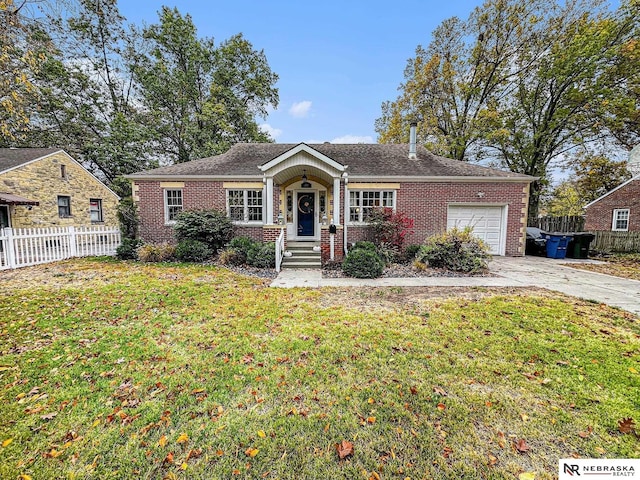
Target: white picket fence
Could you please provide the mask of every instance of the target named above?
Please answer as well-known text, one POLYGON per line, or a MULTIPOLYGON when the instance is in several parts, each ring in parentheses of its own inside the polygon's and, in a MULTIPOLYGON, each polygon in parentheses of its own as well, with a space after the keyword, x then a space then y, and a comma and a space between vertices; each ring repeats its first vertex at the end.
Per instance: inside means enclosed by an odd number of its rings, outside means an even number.
POLYGON ((11 269, 52 262, 74 257, 115 255, 116 249, 121 244, 121 236, 119 228, 96 226, 94 227, 62 227, 19 229, 6 228, 0 230, 0 270, 11 269))

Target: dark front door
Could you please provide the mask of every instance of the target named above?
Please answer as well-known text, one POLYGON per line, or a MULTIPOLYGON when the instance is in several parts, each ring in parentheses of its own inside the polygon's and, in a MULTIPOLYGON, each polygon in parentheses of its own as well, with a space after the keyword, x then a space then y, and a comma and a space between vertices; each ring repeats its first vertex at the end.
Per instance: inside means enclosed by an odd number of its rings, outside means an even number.
POLYGON ((310 192, 305 192, 303 193, 298 193, 297 201, 298 215, 298 236, 314 236, 315 215, 314 211, 315 203, 315 194, 310 192))

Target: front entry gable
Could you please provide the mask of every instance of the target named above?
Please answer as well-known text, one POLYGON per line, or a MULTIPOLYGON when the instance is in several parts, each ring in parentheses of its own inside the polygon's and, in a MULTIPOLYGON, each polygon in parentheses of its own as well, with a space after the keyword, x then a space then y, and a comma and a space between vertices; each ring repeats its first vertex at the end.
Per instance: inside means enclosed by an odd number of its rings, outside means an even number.
POLYGON ((340 163, 325 155, 304 143, 300 143, 287 151, 267 162, 259 166, 260 170, 267 176, 273 177, 278 184, 286 178, 279 178, 281 173, 287 171, 287 177, 300 174, 301 176, 304 169, 312 169, 317 172, 318 176, 323 177, 327 180, 330 178, 340 178, 349 166, 340 163))

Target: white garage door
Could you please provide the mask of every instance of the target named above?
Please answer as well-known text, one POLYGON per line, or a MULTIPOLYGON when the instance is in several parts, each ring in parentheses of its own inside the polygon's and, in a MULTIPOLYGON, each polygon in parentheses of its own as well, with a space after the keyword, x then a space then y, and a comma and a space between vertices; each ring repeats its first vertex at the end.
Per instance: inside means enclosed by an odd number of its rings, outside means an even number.
POLYGON ((474 235, 482 239, 490 246, 492 255, 504 255, 505 251, 506 229, 506 224, 503 220, 504 207, 500 206, 482 206, 452 205, 448 207, 447 228, 449 229, 454 227, 463 228, 470 225, 473 229, 474 235))

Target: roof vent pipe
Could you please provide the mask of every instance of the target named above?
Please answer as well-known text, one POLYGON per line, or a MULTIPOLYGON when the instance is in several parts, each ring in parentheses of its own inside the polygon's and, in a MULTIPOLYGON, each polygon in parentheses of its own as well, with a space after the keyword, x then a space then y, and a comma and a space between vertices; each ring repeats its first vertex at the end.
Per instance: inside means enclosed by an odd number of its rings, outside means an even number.
POLYGON ((410 127, 410 132, 409 153, 408 158, 411 159, 415 159, 417 158, 416 141, 416 134, 417 122, 411 122, 410 127))

